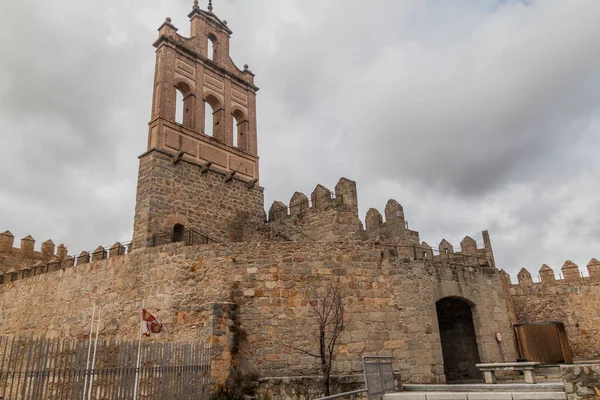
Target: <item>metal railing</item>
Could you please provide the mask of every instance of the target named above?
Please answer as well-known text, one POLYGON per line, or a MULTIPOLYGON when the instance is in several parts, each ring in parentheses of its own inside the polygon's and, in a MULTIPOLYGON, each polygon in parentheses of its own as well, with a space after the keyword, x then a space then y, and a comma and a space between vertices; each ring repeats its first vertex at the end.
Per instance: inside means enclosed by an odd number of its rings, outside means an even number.
POLYGON ((169 233, 158 235, 153 235, 150 244, 153 247, 164 245, 172 243, 183 242, 187 245, 209 244, 214 243, 220 243, 219 241, 192 228, 184 231, 173 231, 169 233))
POLYGON ((93 341, 72 339, 44 339, 0 337, 0 399, 56 400, 77 399, 134 399, 134 393, 140 393, 139 399, 198 399, 208 397, 211 382, 210 371, 210 348, 202 343, 142 343, 112 340, 93 341))
POLYGON ((363 356, 363 366, 366 388, 337 394, 319 398, 316 400, 345 399, 355 399, 361 397, 366 393, 368 399, 373 399, 380 398, 382 395, 395 389, 395 381, 396 377, 393 372, 392 360, 392 356, 363 356))
POLYGON ((352 400, 353 400, 362 395, 362 394, 367 392, 366 388, 362 389, 361 389, 353 391, 337 394, 320 398, 317 400, 324 400, 337 399, 346 398, 352 400))

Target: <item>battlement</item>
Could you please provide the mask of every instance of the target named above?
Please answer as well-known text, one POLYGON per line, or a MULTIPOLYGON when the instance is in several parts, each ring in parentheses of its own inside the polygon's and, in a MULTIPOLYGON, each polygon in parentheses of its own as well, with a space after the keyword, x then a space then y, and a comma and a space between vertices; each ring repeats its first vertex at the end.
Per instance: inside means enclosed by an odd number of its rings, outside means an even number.
POLYGON ((358 217, 358 206, 356 185, 354 181, 341 177, 332 191, 319 183, 311 194, 310 199, 303 193, 298 191, 293 194, 287 205, 280 201, 274 201, 269 210, 266 227, 274 231, 281 237, 294 241, 327 241, 349 239, 355 238, 362 231, 362 224, 358 217))
MULTIPOLYGON (((42 244, 41 252, 33 252, 34 255, 39 255, 39 259, 33 258, 22 258, 20 265, 10 265, 0 263, 0 284, 5 284, 30 277, 74 267, 86 264, 90 262, 126 255, 131 251, 131 243, 125 244, 116 242, 108 248, 101 246, 92 251, 83 251, 77 256, 68 255, 66 246, 60 244, 54 253, 54 245, 50 239, 42 244)), ((23 247, 23 240, 28 247, 24 247, 28 252, 35 242, 30 235, 22 239, 22 244, 21 248, 17 248, 11 247, 11 251, 22 251, 23 247)), ((8 240, 3 237, 13 236, 8 231, 0 234, 0 239, 7 240, 0 243, 7 244, 8 240)), ((4 251, 5 247, 0 247, 0 261, 5 253, 4 251)))
POLYGON ((408 229, 405 218, 403 206, 393 199, 389 199, 385 208, 385 222, 381 214, 376 208, 370 208, 367 212, 365 219, 365 229, 362 235, 367 239, 379 238, 384 240, 388 240, 394 238, 401 238, 404 242, 419 245, 419 232, 408 229))
POLYGON ((559 272, 555 272, 551 267, 546 264, 542 265, 537 274, 532 275, 527 269, 523 268, 520 270, 516 277, 512 277, 503 270, 501 272, 503 278, 509 285, 516 286, 528 286, 552 284, 559 284, 571 282, 600 281, 600 262, 597 258, 592 258, 587 265, 585 270, 580 270, 579 266, 574 263, 570 260, 565 261, 559 272))
POLYGON ((67 247, 62 243, 56 246, 53 241, 49 239, 42 243, 39 250, 35 250, 35 239, 30 235, 23 237, 20 242, 20 247, 14 247, 15 236, 8 230, 0 234, 0 273, 8 272, 10 270, 16 270, 39 261, 48 261, 54 257, 61 259, 67 256, 67 247))
POLYGON ((326 211, 334 207, 344 206, 352 210, 358 210, 356 187, 356 183, 346 178, 341 177, 333 192, 321 184, 317 184, 311 195, 310 199, 302 192, 295 192, 287 205, 280 201, 274 201, 268 212, 269 222, 275 222, 284 220, 287 218, 302 218, 306 213, 326 211))
POLYGON ((358 196, 355 182, 346 178, 341 178, 335 188, 334 192, 319 183, 309 197, 298 191, 293 194, 287 205, 280 201, 274 201, 269 210, 267 224, 282 237, 294 241, 312 241, 353 239, 357 240, 382 242, 398 248, 399 255, 419 260, 432 259, 444 261, 457 261, 471 265, 487 265, 496 268, 488 232, 482 231, 484 246, 479 249, 475 240, 468 236, 461 241, 459 249, 455 249, 446 239, 442 240, 437 249, 420 240, 418 231, 408 229, 403 206, 394 199, 388 200, 385 209, 385 221, 380 211, 371 207, 366 214, 364 227, 358 216, 358 196))

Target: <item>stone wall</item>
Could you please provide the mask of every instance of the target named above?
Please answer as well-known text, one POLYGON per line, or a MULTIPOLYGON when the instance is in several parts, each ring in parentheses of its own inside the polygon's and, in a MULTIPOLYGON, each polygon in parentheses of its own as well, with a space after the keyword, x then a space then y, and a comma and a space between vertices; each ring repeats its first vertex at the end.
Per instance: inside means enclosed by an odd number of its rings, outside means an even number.
POLYGON ((554 272, 545 264, 540 271, 541 282, 534 282, 530 273, 523 269, 519 272, 519 284, 510 285, 509 294, 509 301, 513 302, 517 323, 552 321, 563 322, 565 326, 574 357, 585 358, 600 357, 600 295, 600 263, 594 258, 588 265, 589 277, 582 277, 577 266, 568 260, 563 266, 562 271, 563 279, 556 279, 554 272))
POLYGON ((245 372, 257 372, 262 378, 313 375, 317 374, 318 364, 314 358, 298 353, 290 345, 309 348, 314 345, 315 327, 309 313, 309 304, 316 290, 322 290, 329 281, 340 285, 347 313, 346 329, 340 338, 334 369, 335 374, 362 374, 361 355, 366 354, 394 355, 396 369, 405 382, 445 382, 435 301, 448 296, 460 297, 471 302, 480 357, 483 362, 509 361, 516 358, 501 282, 497 271, 492 268, 399 258, 387 251, 387 247, 354 242, 342 243, 235 243, 224 245, 185 246, 180 243, 160 247, 135 250, 131 253, 25 279, 0 286, 0 321, 4 334, 81 337, 86 335, 93 302, 102 308, 101 335, 136 339, 139 326, 139 311, 142 302, 166 324, 167 334, 156 340, 218 340, 206 334, 214 324, 206 315, 206 304, 235 304, 235 316, 231 318, 236 340, 225 335, 219 344, 235 348, 230 357, 243 363, 245 372), (500 347, 494 340, 495 331, 500 331, 505 339, 500 347))
POLYGON ((289 206, 277 200, 273 203, 268 213, 269 219, 267 226, 288 240, 299 241, 336 241, 348 239, 362 239, 362 224, 358 216, 358 211, 356 199, 356 186, 354 182, 342 177, 336 187, 335 196, 330 190, 319 184, 312 193, 310 201, 302 192, 295 192, 289 202, 289 206), (349 185, 352 190, 346 190, 345 184, 349 185))
POLYGON ((143 247, 151 243, 154 235, 162 236, 168 238, 176 224, 183 225, 187 229, 192 228, 219 241, 242 241, 247 224, 254 226, 264 223, 265 217, 263 199, 263 189, 213 168, 200 165, 185 158, 179 161, 174 157, 159 150, 151 150, 140 157, 134 225, 134 248, 143 247))
POLYGON ((47 262, 54 258, 64 258, 67 254, 67 248, 61 243, 57 248, 54 243, 50 240, 43 242, 39 251, 35 250, 35 239, 29 235, 21 239, 20 247, 14 247, 14 236, 10 231, 6 231, 0 234, 0 275, 4 274, 9 278, 16 272, 26 267, 32 266, 38 262, 47 262))
POLYGON ((600 398, 600 364, 582 364, 578 365, 561 365, 561 373, 568 399, 571 400, 591 400, 600 398))

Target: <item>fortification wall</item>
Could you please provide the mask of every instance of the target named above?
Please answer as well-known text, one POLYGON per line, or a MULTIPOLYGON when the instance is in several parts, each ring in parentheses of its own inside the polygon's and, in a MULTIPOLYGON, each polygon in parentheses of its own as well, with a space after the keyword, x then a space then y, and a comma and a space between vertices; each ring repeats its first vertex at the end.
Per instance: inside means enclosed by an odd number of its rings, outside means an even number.
POLYGON ((358 216, 358 211, 356 187, 356 183, 346 178, 341 178, 335 188, 335 193, 318 183, 310 198, 300 192, 295 192, 287 205, 279 201, 275 201, 268 211, 269 220, 266 227, 276 232, 285 239, 293 241, 337 241, 349 239, 362 239, 362 224, 358 216))
POLYGON ((232 322, 220 324, 236 328, 236 353, 230 356, 242 360, 245 371, 256 371, 263 377, 314 374, 318 365, 314 358, 297 353, 288 344, 310 347, 309 343, 314 341, 314 326, 308 312, 313 290, 322 290, 328 282, 339 282, 347 312, 346 330, 340 338, 334 370, 338 374, 358 374, 362 371, 361 354, 393 355, 403 380, 413 382, 444 382, 444 371, 435 302, 448 295, 462 297, 473 303, 474 321, 481 360, 490 362, 515 359, 514 346, 499 274, 494 268, 401 258, 393 255, 387 246, 367 245, 363 242, 319 243, 267 243, 235 243, 224 245, 185 246, 180 243, 160 247, 135 250, 128 255, 111 257, 0 285, 0 324, 4 334, 36 335, 49 337, 66 336, 84 336, 88 331, 92 304, 96 302, 102 309, 101 336, 115 336, 133 339, 138 335, 141 301, 166 324, 167 334, 159 340, 216 339, 207 334, 209 328, 214 329, 215 314, 207 318, 207 309, 216 304, 231 304, 232 322), (503 332, 502 352, 493 337, 496 331, 503 332))
POLYGON ((6 231, 0 234, 0 275, 11 274, 22 269, 33 265, 38 262, 47 262, 54 258, 61 259, 67 256, 67 248, 61 243, 57 248, 54 243, 50 240, 43 242, 39 251, 35 250, 35 239, 29 235, 21 239, 20 247, 14 247, 14 236, 10 231, 6 231))
POLYGON ((231 172, 225 173, 208 164, 201 165, 183 156, 173 156, 155 149, 140 156, 135 215, 133 246, 137 248, 149 245, 155 235, 168 238, 177 223, 187 229, 192 228, 219 241, 244 241, 244 232, 248 230, 248 225, 253 227, 263 223, 265 219, 263 189, 257 185, 255 180, 249 182, 239 179, 231 172))
MULTIPOLYGON (((510 285, 509 294, 509 302, 513 303, 517 322, 522 323, 548 321, 564 322, 574 357, 586 358, 593 357, 600 357, 600 261, 593 258, 587 266, 589 277, 583 277, 579 270, 578 266, 570 261, 565 262, 557 279, 556 275, 552 269, 545 264, 539 271, 539 282, 534 282, 531 273, 524 269, 519 272, 518 277, 519 283, 510 285)), ((508 276, 504 274, 506 282, 508 276)))

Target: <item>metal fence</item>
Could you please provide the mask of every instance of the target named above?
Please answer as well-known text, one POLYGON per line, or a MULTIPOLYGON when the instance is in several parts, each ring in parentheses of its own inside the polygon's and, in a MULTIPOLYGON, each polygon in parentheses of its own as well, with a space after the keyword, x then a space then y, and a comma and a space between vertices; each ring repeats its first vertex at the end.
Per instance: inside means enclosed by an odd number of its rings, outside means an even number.
POLYGON ((151 239, 150 243, 152 247, 164 245, 179 242, 183 242, 187 245, 196 245, 203 244, 220 243, 219 241, 207 235, 201 233, 193 229, 187 229, 189 230, 175 231, 159 235, 154 235, 151 239))
POLYGON ((160 399, 171 400, 204 399, 209 397, 210 375, 210 349, 203 343, 142 343, 112 340, 93 341, 72 339, 41 339, 10 337, 0 337, 0 399, 7 400, 59 400, 92 399, 96 400, 125 399, 160 399))

